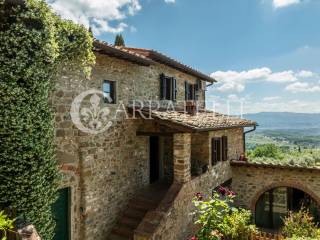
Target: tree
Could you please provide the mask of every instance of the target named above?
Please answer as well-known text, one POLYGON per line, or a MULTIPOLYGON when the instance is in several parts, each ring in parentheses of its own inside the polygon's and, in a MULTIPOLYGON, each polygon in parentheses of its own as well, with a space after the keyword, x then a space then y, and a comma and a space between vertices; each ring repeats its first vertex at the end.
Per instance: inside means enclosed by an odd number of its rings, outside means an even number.
POLYGON ((125 46, 125 44, 122 34, 117 34, 115 38, 115 40, 114 45, 117 46, 125 46))
POLYGON ((283 158, 281 149, 277 146, 274 144, 264 144, 256 147, 250 154, 250 156, 255 158, 260 157, 266 157, 276 159, 281 159, 283 158))
POLYGON ((54 154, 54 126, 53 115, 49 103, 49 95, 53 88, 53 83, 60 66, 78 67, 85 70, 86 75, 90 73, 90 65, 94 63, 94 55, 92 51, 93 36, 82 26, 63 20, 53 13, 44 0, 0 0, 0 128, 0 208, 11 207, 16 209, 18 216, 35 225, 43 240, 52 240, 54 233, 55 223, 53 219, 51 205, 55 201, 60 177, 54 154))

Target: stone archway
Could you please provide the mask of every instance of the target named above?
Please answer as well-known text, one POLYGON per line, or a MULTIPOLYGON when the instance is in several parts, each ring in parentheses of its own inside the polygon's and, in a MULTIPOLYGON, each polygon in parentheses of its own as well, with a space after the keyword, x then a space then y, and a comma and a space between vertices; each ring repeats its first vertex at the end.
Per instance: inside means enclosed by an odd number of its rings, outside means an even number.
POLYGON ((316 203, 320 205, 320 168, 315 169, 272 165, 265 165, 242 162, 231 162, 232 172, 232 189, 236 192, 237 196, 234 202, 239 206, 252 210, 252 213, 255 214, 255 206, 260 196, 265 192, 273 188, 282 187, 295 188, 308 194, 316 203))
POLYGON ((288 181, 284 181, 282 182, 275 182, 263 187, 255 193, 253 198, 252 199, 250 204, 250 208, 253 214, 255 213, 255 211, 256 205, 260 197, 266 192, 272 189, 274 189, 280 187, 289 187, 297 189, 302 191, 309 195, 320 207, 320 197, 319 197, 307 186, 301 183, 297 182, 288 181))

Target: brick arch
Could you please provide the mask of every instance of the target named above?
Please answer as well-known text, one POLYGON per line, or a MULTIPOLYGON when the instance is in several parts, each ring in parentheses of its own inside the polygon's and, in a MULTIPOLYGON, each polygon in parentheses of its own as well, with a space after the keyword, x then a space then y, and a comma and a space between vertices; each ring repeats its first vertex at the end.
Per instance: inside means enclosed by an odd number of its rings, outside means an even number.
POLYGON ((272 189, 280 187, 288 187, 295 188, 302 191, 306 193, 315 201, 316 201, 319 206, 320 206, 320 197, 313 191, 307 186, 299 182, 285 181, 281 182, 275 182, 265 186, 257 192, 254 195, 253 199, 251 200, 250 207, 252 213, 255 213, 255 210, 256 204, 259 199, 263 193, 272 189))

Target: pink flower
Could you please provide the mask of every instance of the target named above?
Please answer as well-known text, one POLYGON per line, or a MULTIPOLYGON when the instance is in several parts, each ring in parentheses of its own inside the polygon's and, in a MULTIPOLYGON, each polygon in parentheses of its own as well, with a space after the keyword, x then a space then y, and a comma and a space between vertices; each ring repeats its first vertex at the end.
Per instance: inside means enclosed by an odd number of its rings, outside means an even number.
POLYGON ((236 195, 235 192, 232 191, 227 188, 220 186, 219 186, 217 191, 223 196, 234 196, 236 195))

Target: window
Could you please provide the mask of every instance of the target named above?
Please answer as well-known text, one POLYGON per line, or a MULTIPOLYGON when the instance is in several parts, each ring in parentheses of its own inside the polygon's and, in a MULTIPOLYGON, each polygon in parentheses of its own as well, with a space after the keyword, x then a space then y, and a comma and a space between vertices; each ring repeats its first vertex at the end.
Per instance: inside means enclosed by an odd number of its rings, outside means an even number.
POLYGON ((211 142, 211 146, 212 150, 211 155, 212 153, 212 165, 214 165, 218 163, 218 162, 222 160, 221 157, 221 151, 222 153, 221 144, 221 138, 213 138, 211 142))
POLYGON ((191 84, 187 82, 185 82, 185 99, 186 101, 191 100, 196 100, 196 93, 198 90, 198 85, 196 84, 191 84))
POLYGON ((176 79, 174 77, 170 77, 166 76, 163 74, 161 74, 160 77, 160 96, 161 100, 169 100, 176 101, 177 89, 176 79))
POLYGON ((228 140, 226 136, 224 136, 220 138, 212 138, 211 143, 211 159, 212 165, 214 165, 218 163, 220 161, 227 161, 228 159, 228 140))
POLYGON ((103 84, 104 102, 107 103, 112 104, 116 103, 116 85, 114 81, 104 80, 103 84))

